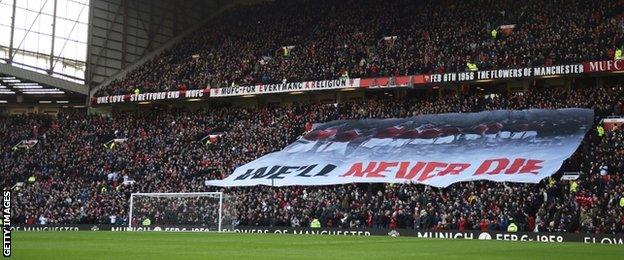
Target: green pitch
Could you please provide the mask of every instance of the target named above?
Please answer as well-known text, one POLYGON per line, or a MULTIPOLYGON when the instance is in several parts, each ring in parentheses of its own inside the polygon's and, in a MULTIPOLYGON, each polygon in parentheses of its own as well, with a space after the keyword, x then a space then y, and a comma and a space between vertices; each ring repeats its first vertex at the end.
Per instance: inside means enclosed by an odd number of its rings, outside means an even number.
POLYGON ((577 243, 549 244, 534 242, 482 241, 476 240, 446 240, 420 239, 408 237, 368 237, 256 234, 179 233, 132 232, 12 232, 13 259, 161 259, 343 259, 524 259, 624 259, 624 245, 592 245, 577 243))

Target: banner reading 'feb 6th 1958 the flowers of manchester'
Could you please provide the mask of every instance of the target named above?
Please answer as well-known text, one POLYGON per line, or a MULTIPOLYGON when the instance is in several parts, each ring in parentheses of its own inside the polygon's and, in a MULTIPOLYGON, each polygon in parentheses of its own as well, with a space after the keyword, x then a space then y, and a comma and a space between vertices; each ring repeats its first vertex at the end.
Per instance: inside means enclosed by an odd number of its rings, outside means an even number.
POLYGON ((464 113, 429 115, 396 119, 341 120, 315 125, 312 130, 279 152, 272 153, 237 168, 233 174, 222 180, 207 181, 207 185, 218 186, 242 186, 265 185, 281 186, 294 185, 326 185, 350 183, 418 183, 440 187, 445 187, 457 182, 481 180, 535 183, 555 173, 566 159, 572 155, 593 123, 593 110, 572 108, 553 110, 503 110, 474 113, 464 113))

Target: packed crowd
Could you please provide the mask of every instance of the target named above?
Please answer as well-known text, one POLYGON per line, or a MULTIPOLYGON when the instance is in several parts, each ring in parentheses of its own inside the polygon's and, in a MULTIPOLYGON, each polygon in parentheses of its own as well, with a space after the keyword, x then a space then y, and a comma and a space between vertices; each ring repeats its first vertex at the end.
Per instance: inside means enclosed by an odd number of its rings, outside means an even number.
MULTIPOLYGON (((35 115, 0 117, 0 168, 2 186, 14 188, 14 223, 29 225, 71 223, 127 223, 129 194, 137 192, 191 192, 220 190, 203 184, 207 180, 224 178, 238 166, 271 152, 281 149, 305 132, 310 123, 342 119, 388 118, 450 112, 475 112, 484 110, 577 107, 594 108, 597 118, 612 115, 622 115, 624 87, 618 85, 602 88, 583 87, 558 90, 535 88, 519 93, 501 93, 494 95, 456 93, 438 97, 422 93, 402 98, 384 96, 353 100, 334 104, 304 104, 282 107, 243 108, 228 106, 196 110, 188 109, 153 109, 149 111, 114 113, 112 117, 77 114, 68 114, 51 117, 35 115), (31 139, 39 140, 32 148, 14 148, 17 142, 31 139), (218 136, 208 142, 203 137, 211 134, 218 136)), ((562 170, 578 170, 583 173, 572 191, 568 181, 561 181, 557 175, 536 185, 486 182, 459 183, 443 189, 414 185, 394 185, 368 184, 313 187, 255 187, 224 189, 226 193, 236 196, 236 225, 308 226, 312 218, 318 218, 323 226, 424 228, 445 229, 501 229, 512 219, 524 230, 615 233, 623 233, 624 209, 619 203, 624 200, 623 174, 624 170, 624 135, 620 128, 599 137, 592 130, 572 158, 567 161, 562 170)))
POLYGON ((434 1, 384 0, 314 1, 305 0, 289 1, 282 0, 231 9, 209 22, 206 26, 121 79, 97 91, 97 96, 188 89, 287 82, 354 77, 392 76, 465 71, 469 62, 481 69, 508 68, 564 64, 589 61, 614 59, 614 52, 624 44, 623 6, 621 1, 558 0, 554 1, 466 0, 434 1))

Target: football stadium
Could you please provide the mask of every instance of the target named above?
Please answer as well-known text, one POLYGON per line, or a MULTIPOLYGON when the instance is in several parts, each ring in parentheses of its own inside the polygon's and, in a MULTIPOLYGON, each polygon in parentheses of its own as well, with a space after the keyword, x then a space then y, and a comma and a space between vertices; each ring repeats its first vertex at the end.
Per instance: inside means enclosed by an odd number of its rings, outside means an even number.
POLYGON ((2 253, 8 259, 536 259, 624 259, 624 1, 620 0, 31 0, 0 0, 0 184, 2 188, 2 253))

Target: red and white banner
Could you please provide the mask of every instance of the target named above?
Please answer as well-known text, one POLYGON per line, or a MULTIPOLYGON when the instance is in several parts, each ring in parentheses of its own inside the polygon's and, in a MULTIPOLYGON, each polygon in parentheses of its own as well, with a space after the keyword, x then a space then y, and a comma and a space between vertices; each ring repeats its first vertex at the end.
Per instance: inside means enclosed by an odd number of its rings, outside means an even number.
POLYGON ((402 87, 406 87, 410 85, 410 80, 411 76, 400 76, 396 77, 390 77, 368 78, 364 78, 360 80, 360 87, 365 88, 369 88, 373 89, 378 88, 389 88, 402 87))
POLYGON ((604 61, 584 62, 583 64, 583 68, 585 72, 585 73, 608 72, 620 71, 624 71, 624 60, 607 60, 609 61, 604 61))
POLYGON ((214 88, 210 90, 210 97, 224 97, 233 96, 252 95, 261 94, 278 93, 302 91, 327 90, 332 89, 340 89, 360 87, 360 78, 351 79, 343 78, 342 79, 300 82, 292 82, 276 84, 272 84, 249 86, 243 86, 220 88, 214 88))
POLYGON ((182 99, 199 98, 203 98, 208 97, 209 89, 199 89, 197 90, 174 91, 162 92, 158 92, 137 94, 115 95, 111 96, 95 97, 92 98, 92 104, 97 105, 118 103, 129 102, 135 102, 154 101, 161 100, 182 99))
POLYGON ((624 128, 624 117, 619 117, 621 118, 606 118, 602 120, 602 124, 605 130, 610 131, 612 131, 616 126, 619 130, 620 129, 624 128))
POLYGON ((482 180, 509 182, 535 183, 555 173, 566 159, 572 155, 593 123, 593 111, 588 109, 561 109, 557 110, 503 110, 474 113, 423 115, 417 117, 396 119, 342 120, 315 125, 311 131, 281 151, 269 154, 237 168, 232 175, 223 180, 207 181, 206 185, 221 186, 242 186, 265 185, 277 186, 300 185, 329 185, 351 183, 415 183, 443 187, 459 182, 482 180))
POLYGON ((463 82, 482 80, 497 80, 522 78, 537 77, 558 76, 580 74, 584 73, 584 66, 581 64, 571 64, 567 65, 562 65, 526 68, 499 69, 497 70, 485 70, 462 72, 458 72, 439 74, 433 74, 429 75, 429 83, 463 82))

